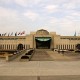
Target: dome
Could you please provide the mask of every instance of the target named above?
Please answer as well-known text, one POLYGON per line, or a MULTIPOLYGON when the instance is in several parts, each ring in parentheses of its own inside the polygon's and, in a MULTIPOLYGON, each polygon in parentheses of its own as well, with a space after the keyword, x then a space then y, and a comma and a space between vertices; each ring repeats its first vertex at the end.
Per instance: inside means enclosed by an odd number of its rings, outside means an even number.
POLYGON ((49 32, 47 30, 41 29, 37 31, 36 34, 39 35, 49 35, 49 32))

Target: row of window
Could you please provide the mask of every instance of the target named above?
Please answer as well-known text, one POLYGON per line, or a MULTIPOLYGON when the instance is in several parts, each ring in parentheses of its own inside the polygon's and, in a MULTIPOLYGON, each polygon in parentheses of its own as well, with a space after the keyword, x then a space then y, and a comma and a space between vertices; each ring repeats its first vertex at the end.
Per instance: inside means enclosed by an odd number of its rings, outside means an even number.
MULTIPOLYGON (((11 44, 8 44, 4 45, 0 45, 0 49, 5 50, 12 50, 17 49, 17 46, 19 45, 11 45, 13 44, 9 45, 11 44)), ((30 46, 28 45, 23 45, 25 50, 26 49, 30 46)))
POLYGON ((0 40, 13 40, 22 39, 26 39, 24 38, 0 38, 0 40))
POLYGON ((75 40, 80 40, 80 38, 61 38, 59 39, 64 39, 75 40))
POLYGON ((75 45, 70 45, 64 44, 66 45, 56 45, 56 48, 59 49, 75 49, 75 45))

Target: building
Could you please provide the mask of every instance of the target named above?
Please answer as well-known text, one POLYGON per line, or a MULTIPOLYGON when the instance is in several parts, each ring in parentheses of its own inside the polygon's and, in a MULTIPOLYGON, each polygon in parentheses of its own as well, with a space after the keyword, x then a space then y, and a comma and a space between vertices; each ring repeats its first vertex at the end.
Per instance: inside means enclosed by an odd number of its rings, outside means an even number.
POLYGON ((76 45, 79 44, 80 44, 80 36, 61 36, 56 34, 56 32, 48 32, 47 30, 41 29, 39 30, 38 30, 35 32, 31 32, 30 35, 22 36, 0 36, 0 50, 14 50, 18 48, 22 49, 21 48, 21 46, 25 49, 33 48, 36 49, 52 49, 57 50, 55 49, 61 50, 65 50, 74 49, 75 50, 76 49, 76 45))

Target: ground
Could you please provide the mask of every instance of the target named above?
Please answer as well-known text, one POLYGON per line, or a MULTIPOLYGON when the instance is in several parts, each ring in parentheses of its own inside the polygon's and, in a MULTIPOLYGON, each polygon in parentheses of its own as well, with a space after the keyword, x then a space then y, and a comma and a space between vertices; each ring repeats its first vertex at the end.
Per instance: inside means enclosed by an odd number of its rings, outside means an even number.
POLYGON ((64 54, 61 53, 63 52, 58 53, 57 51, 53 51, 44 49, 42 50, 38 49, 40 50, 36 50, 31 60, 32 61, 76 61, 80 60, 80 53, 70 52, 71 51, 64 52, 64 54))
MULTIPOLYGON (((44 61, 34 61, 34 59, 33 57, 33 61, 29 61, 23 62, 15 61, 11 62, 13 61, 10 62, 0 61, 0 80, 15 80, 13 79, 18 80, 16 79, 21 80, 80 80, 80 61, 78 60, 73 60, 73 57, 70 57, 72 58, 71 61, 69 56, 68 58, 68 55, 65 54, 63 57, 63 55, 58 53, 56 55, 54 52, 55 57, 54 55, 53 57, 51 53, 54 53, 51 51, 46 51, 47 55, 48 56, 50 57, 46 59, 50 59, 51 56, 51 60, 47 61, 46 62, 44 58, 44 61), (66 58, 66 60, 63 59, 66 58), (51 54, 48 54, 49 53, 51 54), (60 59, 57 59, 58 58, 60 59)), ((37 55, 39 56, 38 58, 42 55, 37 55)), ((36 51, 39 52, 41 51, 36 51)), ((45 52, 44 50, 43 53, 45 52)), ((41 52, 40 54, 42 54, 41 52)), ((35 55, 34 56, 35 58, 35 55)))

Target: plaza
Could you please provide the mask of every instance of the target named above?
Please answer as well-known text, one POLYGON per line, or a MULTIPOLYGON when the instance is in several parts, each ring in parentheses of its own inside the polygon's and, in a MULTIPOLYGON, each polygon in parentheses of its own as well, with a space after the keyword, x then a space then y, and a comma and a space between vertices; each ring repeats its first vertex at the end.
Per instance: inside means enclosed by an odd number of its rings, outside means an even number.
POLYGON ((62 53, 55 52, 50 50, 36 50, 33 56, 30 61, 19 61, 20 57, 15 58, 13 61, 0 61, 0 79, 3 80, 13 80, 15 79, 24 80, 28 79, 26 80, 80 80, 80 61, 79 57, 80 57, 79 55, 74 57, 70 52, 69 56, 67 52, 67 55, 65 52, 64 56, 62 53))
POLYGON ((71 62, 63 61, 59 62, 61 61, 31 61, 29 62, 8 62, 4 63, 6 62, 1 63, 0 61, 0 79, 2 80, 6 80, 4 79, 9 80, 17 79, 22 80, 27 80, 25 79, 30 80, 56 80, 54 79, 59 80, 68 80, 66 79, 71 80, 80 80, 80 61, 69 61, 71 62))

